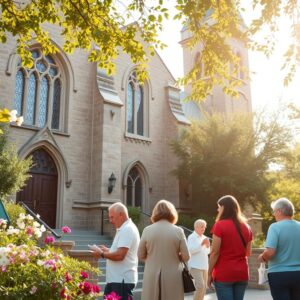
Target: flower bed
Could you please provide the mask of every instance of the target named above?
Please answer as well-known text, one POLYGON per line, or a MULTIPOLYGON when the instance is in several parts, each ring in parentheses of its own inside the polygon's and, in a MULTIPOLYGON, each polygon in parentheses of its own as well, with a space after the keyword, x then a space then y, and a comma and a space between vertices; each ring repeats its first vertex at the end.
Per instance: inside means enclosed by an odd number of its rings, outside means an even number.
MULTIPOLYGON (((47 236, 45 240, 49 243, 42 247, 38 247, 38 240, 46 229, 30 216, 21 211, 18 215, 16 211, 21 210, 19 206, 10 204, 7 208, 13 224, 7 228, 7 224, 4 220, 0 219, 0 299, 18 300, 33 299, 39 300, 44 299, 50 300, 63 299, 94 299, 98 298, 100 294, 100 290, 99 286, 91 284, 88 280, 88 276, 86 270, 90 272, 99 273, 98 268, 92 268, 87 262, 83 262, 64 255, 60 250, 51 246, 52 239, 47 236)), ((65 227, 64 231, 69 231, 65 227)))

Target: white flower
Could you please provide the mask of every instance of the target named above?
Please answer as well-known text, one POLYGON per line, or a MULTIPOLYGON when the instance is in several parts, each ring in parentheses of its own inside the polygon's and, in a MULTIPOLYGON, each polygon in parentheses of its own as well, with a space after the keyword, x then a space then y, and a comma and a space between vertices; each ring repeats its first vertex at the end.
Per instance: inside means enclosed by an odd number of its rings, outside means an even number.
POLYGON ((20 213, 19 215, 19 219, 25 219, 26 217, 24 213, 20 213))
POLYGON ((37 265, 41 266, 45 264, 44 263, 42 260, 37 260, 37 265))
POLYGON ((19 234, 20 230, 18 229, 16 229, 10 226, 8 230, 7 231, 7 235, 18 234, 19 234))
POLYGON ((40 223, 39 223, 35 221, 33 222, 33 226, 37 228, 40 227, 40 223))
POLYGON ((24 121, 24 120, 23 116, 21 116, 16 119, 16 124, 19 126, 21 126, 24 121))
POLYGON ((25 227, 25 222, 24 224, 23 220, 19 219, 17 220, 17 224, 20 229, 24 229, 25 227))
POLYGON ((34 228, 34 233, 37 238, 40 238, 42 235, 42 233, 40 229, 36 228, 34 228))
POLYGON ((17 110, 13 110, 11 111, 10 112, 10 120, 9 118, 10 122, 15 122, 17 119, 17 110))
POLYGON ((9 253, 9 249, 5 247, 0 247, 0 265, 1 267, 9 265, 10 262, 7 254, 9 253))
POLYGON ((46 230, 45 226, 43 225, 41 225, 40 230, 41 232, 45 232, 46 230))

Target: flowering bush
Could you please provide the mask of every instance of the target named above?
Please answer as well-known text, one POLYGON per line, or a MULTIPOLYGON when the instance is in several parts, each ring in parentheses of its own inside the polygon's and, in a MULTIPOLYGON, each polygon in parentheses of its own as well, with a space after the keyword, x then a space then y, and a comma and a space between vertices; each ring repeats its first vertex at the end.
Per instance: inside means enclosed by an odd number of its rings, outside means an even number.
POLYGON ((117 294, 115 292, 111 292, 110 294, 104 296, 104 300, 118 300, 122 298, 117 294))
POLYGON ((80 262, 63 254, 49 245, 45 245, 43 248, 39 247, 37 241, 45 230, 44 226, 35 221, 32 217, 21 212, 17 219, 12 218, 9 211, 8 213, 12 219, 12 225, 7 228, 7 224, 4 220, 0 219, 0 299, 19 300, 25 300, 29 299, 38 300, 45 299, 50 300, 65 299, 69 300, 74 299, 96 299, 100 294, 100 288, 88 282, 88 274, 83 270, 88 270, 96 273, 100 273, 97 269, 93 268, 86 262, 80 262))

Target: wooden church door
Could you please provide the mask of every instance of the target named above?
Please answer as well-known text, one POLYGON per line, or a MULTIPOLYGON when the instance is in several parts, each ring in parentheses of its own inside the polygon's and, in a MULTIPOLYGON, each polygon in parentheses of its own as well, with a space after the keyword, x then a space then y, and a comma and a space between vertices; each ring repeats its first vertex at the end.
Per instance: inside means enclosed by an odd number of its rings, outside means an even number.
POLYGON ((30 154, 32 155, 33 165, 29 172, 31 176, 28 180, 25 187, 17 195, 17 202, 21 201, 25 203, 28 207, 36 213, 40 215, 41 219, 47 223, 51 228, 55 228, 56 224, 57 195, 58 174, 56 166, 53 160, 49 154, 43 149, 39 149, 30 154))

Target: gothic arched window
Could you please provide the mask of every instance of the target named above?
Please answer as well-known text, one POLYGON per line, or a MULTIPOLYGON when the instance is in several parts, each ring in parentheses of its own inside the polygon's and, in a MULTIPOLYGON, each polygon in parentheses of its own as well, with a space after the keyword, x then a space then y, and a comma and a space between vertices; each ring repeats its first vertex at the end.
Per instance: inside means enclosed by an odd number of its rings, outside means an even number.
POLYGON ((44 56, 40 49, 32 49, 33 66, 29 69, 22 66, 20 60, 17 67, 16 78, 15 91, 14 106, 19 116, 24 115, 24 125, 29 125, 41 128, 48 124, 49 127, 55 130, 64 130, 64 127, 61 110, 63 109, 62 104, 63 102, 61 98, 63 94, 62 73, 60 66, 51 55, 44 56))
POLYGON ((127 132, 131 134, 142 136, 148 136, 147 127, 148 116, 148 112, 146 102, 145 91, 144 87, 138 81, 134 70, 129 77, 127 89, 127 102, 126 107, 127 113, 126 117, 127 121, 127 132))
POLYGON ((139 172, 137 168, 135 167, 130 170, 130 171, 127 178, 127 188, 126 203, 128 206, 141 207, 142 207, 143 199, 143 189, 142 180, 139 172))

